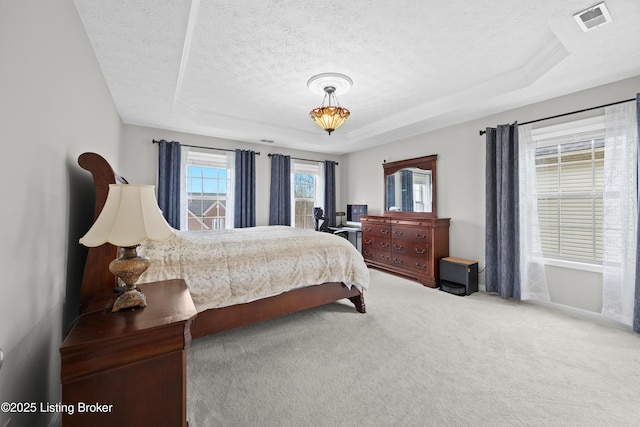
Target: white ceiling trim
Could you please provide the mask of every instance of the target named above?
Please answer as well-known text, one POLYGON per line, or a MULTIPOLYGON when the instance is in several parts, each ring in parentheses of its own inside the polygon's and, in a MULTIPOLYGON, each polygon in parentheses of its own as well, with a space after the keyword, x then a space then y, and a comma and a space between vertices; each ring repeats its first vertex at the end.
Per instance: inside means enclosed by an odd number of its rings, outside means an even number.
POLYGON ((191 4, 183 48, 183 50, 180 62, 180 66, 175 88, 174 99, 174 107, 180 96, 187 66, 189 58, 190 49, 193 42, 194 33, 196 26, 200 4, 200 0, 191 0, 191 4))
POLYGON ((550 32, 548 40, 544 43, 542 48, 538 51, 524 67, 524 70, 528 77, 528 84, 530 85, 552 69, 563 60, 569 56, 569 52, 561 42, 554 34, 550 32))
POLYGON ((466 88, 449 96, 433 100, 418 106, 390 116, 383 122, 378 122, 352 131, 347 135, 351 141, 359 141, 403 127, 423 121, 427 118, 431 118, 454 112, 478 100, 489 99, 525 88, 529 86, 567 57, 569 53, 564 47, 558 38, 552 34, 542 44, 542 48, 533 54, 524 66, 495 77, 487 81, 466 88))

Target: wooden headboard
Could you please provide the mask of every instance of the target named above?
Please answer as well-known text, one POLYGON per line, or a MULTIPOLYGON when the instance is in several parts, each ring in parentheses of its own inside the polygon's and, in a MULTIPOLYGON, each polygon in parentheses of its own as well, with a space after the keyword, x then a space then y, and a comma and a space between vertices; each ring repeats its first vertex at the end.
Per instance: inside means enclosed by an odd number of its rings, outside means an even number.
MULTIPOLYGON (((80 314, 84 311, 87 304, 93 297, 99 294, 107 294, 113 292, 116 285, 116 279, 109 269, 110 262, 118 257, 118 248, 107 243, 97 247, 89 248, 86 260, 80 294, 80 314)), ((95 207, 93 220, 95 221, 101 212, 105 204, 109 189, 109 184, 128 184, 127 180, 116 174, 108 162, 100 155, 88 152, 80 155, 78 159, 78 164, 92 174, 95 188, 95 207)))

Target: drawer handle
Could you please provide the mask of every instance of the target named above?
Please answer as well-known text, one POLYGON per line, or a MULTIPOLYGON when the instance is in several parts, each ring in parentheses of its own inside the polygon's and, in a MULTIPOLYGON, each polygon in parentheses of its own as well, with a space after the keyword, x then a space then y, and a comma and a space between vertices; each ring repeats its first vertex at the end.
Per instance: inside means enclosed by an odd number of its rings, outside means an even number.
POLYGON ((403 249, 403 245, 400 245, 394 244, 394 248, 398 250, 399 250, 403 249))
POLYGON ((380 244, 382 247, 387 248, 389 245, 389 243, 387 242, 380 242, 380 244))
POLYGON ((389 230, 387 229, 380 229, 380 233, 383 234, 388 234, 389 232, 389 230))
POLYGON ((369 251, 365 250, 364 253, 364 255, 369 257, 370 256, 373 254, 369 251))
POLYGON ((420 254, 424 254, 426 251, 427 250, 423 248, 421 249, 415 248, 416 253, 420 254))
POLYGON ((402 236, 403 234, 403 232, 401 231, 395 231, 395 234, 399 236, 402 236))
POLYGON ((364 231, 369 232, 372 230, 370 227, 366 227, 365 226, 364 231))
POLYGON ((416 237, 420 239, 424 239, 426 238, 426 234, 420 234, 416 233, 416 237))
POLYGON ((383 260, 387 261, 389 260, 389 256, 382 255, 380 256, 383 260))
POLYGON ((403 264, 404 262, 404 260, 402 259, 394 258, 394 262, 397 264, 403 264))
POLYGON ((364 239, 364 243, 367 244, 371 244, 372 242, 372 240, 370 239, 364 239))
POLYGON ((422 264, 416 263, 416 267, 423 270, 426 269, 426 265, 424 264, 422 264))

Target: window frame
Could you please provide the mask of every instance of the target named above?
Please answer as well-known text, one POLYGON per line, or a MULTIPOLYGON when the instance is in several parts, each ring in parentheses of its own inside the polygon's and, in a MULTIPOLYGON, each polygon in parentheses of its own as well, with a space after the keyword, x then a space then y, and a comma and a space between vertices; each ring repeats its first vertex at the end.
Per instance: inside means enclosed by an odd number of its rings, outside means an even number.
MULTIPOLYGON (((561 158, 562 154, 561 145, 590 140, 603 140, 602 150, 604 150, 605 132, 605 118, 603 114, 598 116, 542 127, 532 130, 532 136, 537 148, 552 146, 558 146, 558 168, 562 165, 561 158)), ((543 253, 544 265, 595 272, 603 272, 602 261, 595 256, 591 259, 581 259, 563 256, 549 256, 543 253)), ((602 200, 602 191, 579 192, 572 192, 562 193, 560 180, 557 191, 558 208, 561 200, 574 199, 580 195, 587 196, 592 199, 592 216, 597 208, 593 204, 596 199, 602 200)), ((602 224, 597 227, 597 219, 593 217, 592 229, 594 233, 594 239, 598 238, 595 233, 599 231, 601 242, 602 224)), ((595 164, 596 160, 593 152, 594 146, 592 141, 592 150, 591 167, 592 173, 596 172, 595 164)), ((558 214, 558 227, 560 227, 560 214, 558 214)), ((601 161, 604 170, 604 156, 601 161)), ((542 195, 536 194, 539 201, 542 195)), ((544 193, 548 196, 554 193, 544 193)), ((560 179, 560 172, 557 177, 560 179)))
MULTIPOLYGON (((190 213, 189 206, 190 195, 189 190, 189 182, 190 176, 188 171, 190 166, 201 167, 211 169, 224 169, 226 172, 226 194, 224 200, 225 204, 224 229, 229 229, 234 227, 234 217, 233 213, 234 205, 234 168, 233 168, 235 156, 233 152, 225 153, 217 153, 189 148, 183 158, 184 171, 182 172, 184 185, 181 191, 185 201, 181 204, 185 207, 182 214, 184 217, 184 229, 189 230, 190 213)), ((212 223, 212 228, 201 228, 198 230, 218 230, 213 225, 220 222, 220 216, 215 216, 211 218, 212 223)), ((223 201, 218 197, 213 196, 205 198, 207 200, 223 201)), ((197 215, 193 216, 202 221, 202 217, 197 215)))
MULTIPOLYGON (((296 203, 297 199, 295 193, 295 176, 298 174, 310 175, 314 176, 314 192, 313 205, 311 211, 308 215, 304 215, 310 217, 311 227, 305 227, 305 229, 314 229, 313 207, 321 206, 324 211, 324 170, 322 162, 311 161, 295 159, 291 159, 291 221, 292 227, 296 227, 296 203)), ((305 200, 311 200, 310 198, 305 200)))

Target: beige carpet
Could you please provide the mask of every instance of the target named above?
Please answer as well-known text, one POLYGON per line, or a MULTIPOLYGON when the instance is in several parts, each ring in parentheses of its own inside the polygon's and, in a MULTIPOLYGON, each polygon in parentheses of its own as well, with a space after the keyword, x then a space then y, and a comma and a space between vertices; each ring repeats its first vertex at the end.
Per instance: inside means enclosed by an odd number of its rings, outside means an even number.
POLYGON ((601 324, 537 305, 514 302, 480 292, 461 298, 371 269, 371 287, 365 296, 368 314, 360 314, 346 301, 196 340, 188 350, 188 419, 190 427, 234 426, 640 426, 640 337, 626 329, 601 324))

